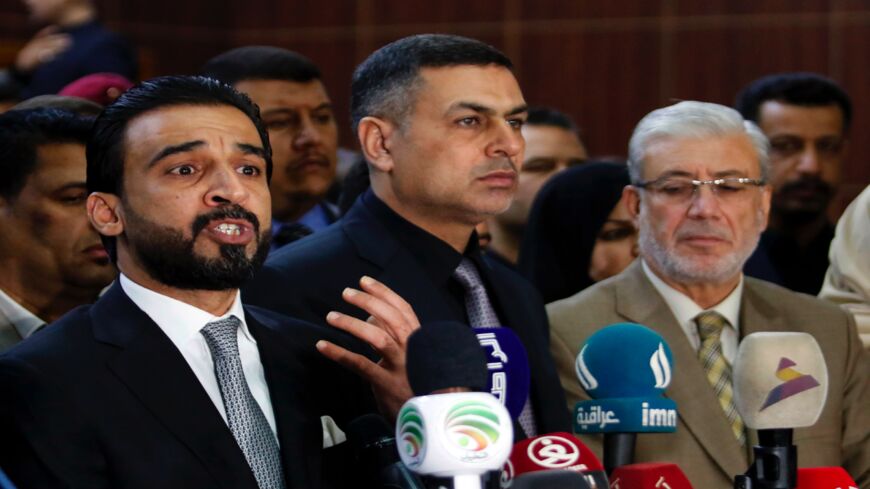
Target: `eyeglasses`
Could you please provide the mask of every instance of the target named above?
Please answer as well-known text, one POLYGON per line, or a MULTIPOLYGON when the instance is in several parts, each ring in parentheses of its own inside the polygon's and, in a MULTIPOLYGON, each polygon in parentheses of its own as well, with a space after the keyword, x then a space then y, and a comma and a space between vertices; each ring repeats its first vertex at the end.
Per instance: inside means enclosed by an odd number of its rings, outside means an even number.
POLYGON ((738 178, 724 178, 709 180, 699 180, 683 177, 664 177, 634 184, 633 186, 647 190, 672 203, 686 203, 696 196, 699 188, 704 185, 710 185, 714 195, 722 202, 733 202, 742 200, 745 196, 747 190, 753 187, 760 187, 766 185, 766 181, 762 179, 755 179, 742 177, 738 178))

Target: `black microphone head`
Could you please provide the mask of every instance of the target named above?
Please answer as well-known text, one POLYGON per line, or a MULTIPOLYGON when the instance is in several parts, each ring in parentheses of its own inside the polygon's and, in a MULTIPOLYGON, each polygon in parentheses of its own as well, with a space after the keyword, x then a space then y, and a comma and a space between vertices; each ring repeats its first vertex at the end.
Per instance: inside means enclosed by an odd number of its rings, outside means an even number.
POLYGON ((548 470, 524 474, 515 478, 510 489, 588 489, 591 487, 586 479, 580 473, 568 470, 548 470))
POLYGON ((410 385, 415 396, 427 395, 435 391, 454 387, 468 388, 473 391, 482 391, 487 388, 488 374, 485 355, 476 336, 470 327, 461 323, 448 321, 441 321, 424 324, 408 338, 406 368, 410 385))
POLYGON ((374 443, 384 443, 391 439, 394 444, 394 431, 383 417, 377 414, 366 414, 353 420, 348 423, 345 430, 348 441, 353 445, 360 448, 366 447, 374 443))

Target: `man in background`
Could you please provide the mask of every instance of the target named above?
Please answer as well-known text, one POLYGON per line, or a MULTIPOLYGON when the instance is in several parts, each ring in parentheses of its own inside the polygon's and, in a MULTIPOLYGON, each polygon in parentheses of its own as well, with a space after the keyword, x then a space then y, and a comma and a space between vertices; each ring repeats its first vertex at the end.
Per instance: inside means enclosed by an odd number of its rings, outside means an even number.
POLYGON ((273 250, 302 236, 321 230, 336 220, 338 209, 325 198, 335 179, 337 159, 338 132, 331 102, 316 65, 300 54, 282 48, 263 46, 248 46, 231 50, 213 58, 204 65, 202 74, 225 82, 249 96, 258 106, 273 149, 274 172, 270 186, 272 197, 272 210, 273 250))
POLYGON ((847 94, 832 80, 810 73, 783 73, 758 79, 745 88, 737 97, 736 108, 746 119, 755 121, 770 141, 771 179, 773 193, 769 228, 762 236, 757 254, 766 255, 775 272, 775 277, 764 277, 793 290, 813 295, 819 293, 829 262, 827 253, 835 231, 827 212, 840 180, 841 169, 846 156, 847 136, 852 116, 851 102, 847 94))
POLYGON ((487 251, 488 255, 511 267, 515 267, 518 260, 519 251, 530 210, 538 192, 547 181, 559 172, 571 166, 582 164, 589 157, 586 149, 579 137, 577 127, 568 115, 551 108, 541 107, 529 109, 528 118, 521 131, 526 143, 524 160, 518 181, 517 191, 513 201, 506 211, 491 218, 486 222, 491 238, 487 251))
POLYGON ((11 75, 23 86, 19 96, 23 100, 39 95, 56 93, 67 84, 92 73, 115 73, 134 81, 137 77, 137 66, 135 54, 127 41, 119 35, 109 31, 97 20, 97 10, 92 0, 25 0, 34 22, 45 26, 20 50, 10 71, 11 75))
POLYGON ((100 291, 113 280, 115 273, 98 235, 88 222, 85 205, 87 194, 85 183, 85 146, 93 120, 59 109, 11 110, 0 116, 0 268, 3 272, 0 276, 0 352, 7 349, 77 306, 94 302, 100 291))

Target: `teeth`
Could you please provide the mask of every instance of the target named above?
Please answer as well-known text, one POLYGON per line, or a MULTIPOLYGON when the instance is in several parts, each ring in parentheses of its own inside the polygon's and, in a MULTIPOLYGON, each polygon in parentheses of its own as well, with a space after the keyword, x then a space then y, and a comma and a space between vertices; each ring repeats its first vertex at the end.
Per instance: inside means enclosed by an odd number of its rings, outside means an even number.
POLYGON ((228 235, 234 235, 236 236, 241 234, 241 229, 238 225, 234 224, 222 223, 214 229, 221 233, 228 235))

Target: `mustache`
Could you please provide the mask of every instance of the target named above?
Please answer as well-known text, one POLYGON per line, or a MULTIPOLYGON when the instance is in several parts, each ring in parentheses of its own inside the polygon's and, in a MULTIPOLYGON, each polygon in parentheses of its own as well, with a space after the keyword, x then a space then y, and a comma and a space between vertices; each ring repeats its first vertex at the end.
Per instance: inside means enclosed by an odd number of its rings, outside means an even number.
POLYGON ((200 215, 196 217, 192 224, 192 236, 197 236, 211 221, 223 219, 236 219, 245 220, 251 223, 253 227, 255 235, 259 236, 259 232, 260 224, 258 218, 254 214, 237 204, 231 204, 200 215))
POLYGON ((681 239, 689 237, 701 235, 729 241, 733 239, 730 232, 724 229, 715 227, 700 223, 692 223, 690 222, 685 224, 676 232, 675 237, 677 239, 681 239))
POLYGON ((796 180, 785 183, 780 189, 780 193, 788 193, 798 191, 809 191, 822 194, 832 194, 834 190, 832 186, 817 176, 802 176, 796 180))
POLYGON ((515 175, 519 173, 517 166, 509 158, 499 158, 490 160, 478 166, 473 169, 473 177, 477 178, 482 177, 489 173, 496 171, 512 171, 515 175))

